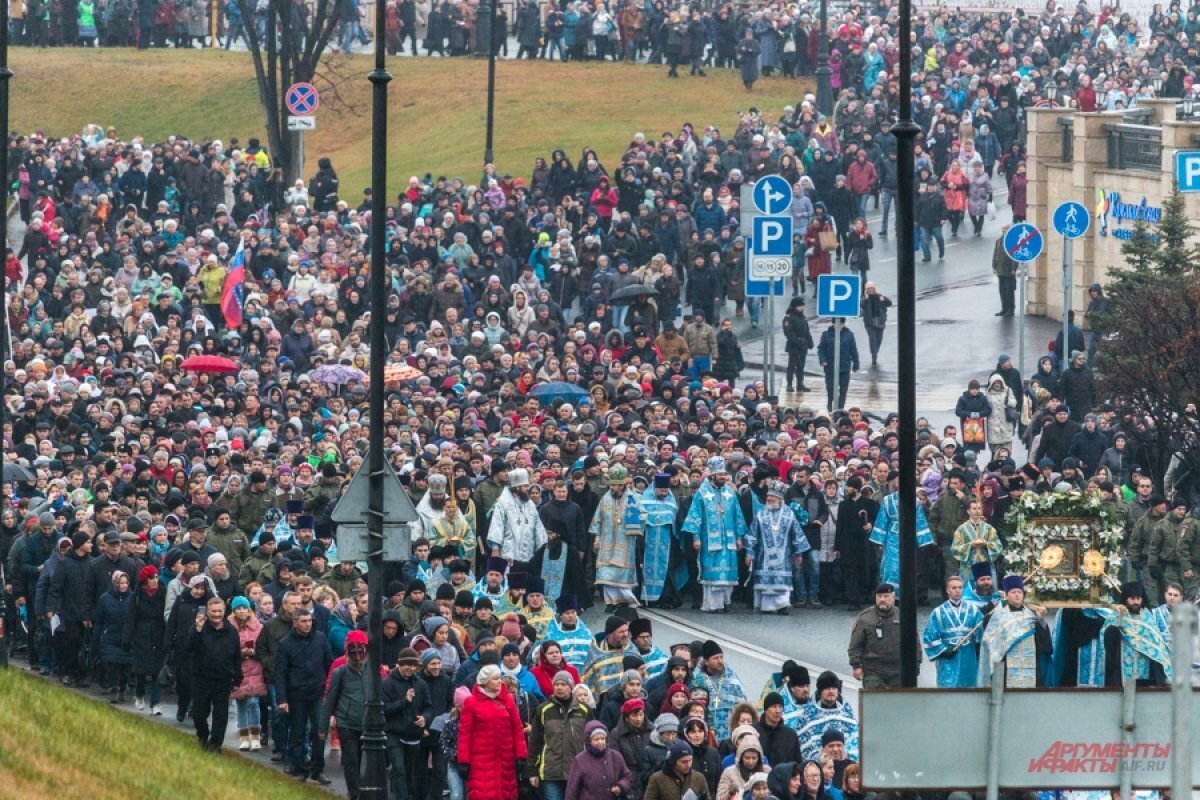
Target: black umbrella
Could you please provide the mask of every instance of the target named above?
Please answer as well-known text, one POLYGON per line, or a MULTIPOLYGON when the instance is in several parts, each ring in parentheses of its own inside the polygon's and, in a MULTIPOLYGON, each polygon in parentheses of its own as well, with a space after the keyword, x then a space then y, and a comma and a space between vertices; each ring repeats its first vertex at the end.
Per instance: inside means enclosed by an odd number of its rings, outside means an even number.
POLYGON ((609 300, 610 304, 615 305, 629 305, 642 298, 655 297, 659 294, 657 290, 650 286, 640 283, 624 287, 613 293, 609 300))
POLYGON ((36 476, 25 467, 19 464, 6 461, 3 465, 3 481, 33 482, 36 481, 36 476))

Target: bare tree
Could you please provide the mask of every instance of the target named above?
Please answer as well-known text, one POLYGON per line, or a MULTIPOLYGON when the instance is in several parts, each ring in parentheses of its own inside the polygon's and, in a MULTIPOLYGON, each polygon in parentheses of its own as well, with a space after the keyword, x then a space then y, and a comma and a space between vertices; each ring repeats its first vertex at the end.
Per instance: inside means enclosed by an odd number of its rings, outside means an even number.
POLYGON ((276 205, 281 203, 283 187, 301 178, 297 135, 287 129, 286 95, 288 87, 297 82, 312 82, 317 76, 322 57, 329 45, 339 21, 339 0, 255 0, 236 0, 245 20, 246 34, 266 123, 268 151, 276 171, 273 182, 280 197, 276 198, 276 205), (259 5, 265 9, 265 14, 258 14, 259 5))

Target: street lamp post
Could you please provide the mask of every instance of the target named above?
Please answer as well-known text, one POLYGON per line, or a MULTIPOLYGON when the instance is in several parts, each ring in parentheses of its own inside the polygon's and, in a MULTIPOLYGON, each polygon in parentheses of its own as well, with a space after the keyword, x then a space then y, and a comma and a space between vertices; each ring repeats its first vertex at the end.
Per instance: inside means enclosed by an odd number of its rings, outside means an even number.
MULTIPOLYGON (((486 133, 484 161, 485 166, 494 162, 493 141, 494 118, 495 74, 497 49, 495 25, 496 21, 496 6, 500 1, 490 2, 483 0, 486 6, 487 32, 488 81, 487 88, 486 133)), ((480 6, 479 17, 482 21, 485 17, 484 6, 480 6)), ((506 36, 507 30, 500 34, 506 36)))
POLYGON ((832 115, 834 103, 829 62, 830 53, 828 36, 827 9, 828 0, 820 0, 819 15, 818 52, 818 62, 815 74, 817 81, 817 106, 819 111, 828 117, 832 115))
POLYGON ((899 121, 892 131, 897 139, 897 164, 898 350, 899 473, 901 662, 901 686, 916 688, 919 668, 917 628, 916 457, 916 409, 915 392, 916 370, 915 325, 916 310, 914 237, 915 207, 914 145, 920 130, 912 118, 912 87, 911 0, 899 0, 899 121))
POLYGON ((368 531, 370 546, 368 558, 368 676, 363 740, 364 770, 361 798, 387 800, 387 744, 381 680, 382 643, 384 477, 384 364, 386 356, 385 324, 387 285, 385 274, 385 223, 387 203, 387 88, 392 76, 386 67, 383 31, 386 27, 386 3, 376 2, 374 68, 368 77, 372 87, 372 190, 370 240, 371 247, 370 284, 371 295, 369 429, 368 441, 369 499, 368 531))
MULTIPOLYGON (((13 73, 8 64, 9 9, 7 2, 0 6, 0 152, 0 209, 7 210, 9 185, 9 84, 13 73)), ((7 285, 6 270, 0 269, 0 341, 4 342, 3 355, 6 359, 11 350, 7 314, 7 285)), ((8 667, 8 642, 6 626, 7 606, 3 588, 4 584, 3 570, 0 566, 0 667, 8 667)), ((7 250, 7 222, 4 218, 0 223, 0 250, 7 250)), ((6 406, 0 403, 0 427, 2 429, 6 414, 6 406)), ((0 450, 0 463, 4 455, 0 450)), ((4 441, 0 439, 1 449, 4 441)))
POLYGON ((1043 91, 1046 98, 1052 105, 1057 105, 1056 100, 1059 92, 1059 88, 1056 82, 1050 81, 1045 84, 1043 91))
POLYGON ((481 57, 488 55, 491 40, 492 10, 493 6, 491 0, 480 0, 476 15, 476 32, 475 55, 481 57))

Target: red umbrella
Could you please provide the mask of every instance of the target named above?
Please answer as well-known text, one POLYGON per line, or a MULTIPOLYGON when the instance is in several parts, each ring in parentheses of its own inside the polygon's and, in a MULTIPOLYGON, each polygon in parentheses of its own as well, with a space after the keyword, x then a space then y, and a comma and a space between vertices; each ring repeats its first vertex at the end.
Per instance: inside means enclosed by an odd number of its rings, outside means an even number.
POLYGON ((193 372, 224 374, 235 373, 240 370, 240 366, 229 358, 212 355, 200 355, 187 358, 181 364, 182 369, 193 372))

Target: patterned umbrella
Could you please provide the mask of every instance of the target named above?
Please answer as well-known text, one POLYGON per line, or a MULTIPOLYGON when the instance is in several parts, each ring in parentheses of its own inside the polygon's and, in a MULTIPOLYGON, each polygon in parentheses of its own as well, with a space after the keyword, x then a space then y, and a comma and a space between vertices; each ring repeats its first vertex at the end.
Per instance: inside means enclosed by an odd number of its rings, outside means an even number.
POLYGON ((316 368, 311 374, 311 378, 316 381, 332 385, 344 385, 354 381, 364 382, 366 378, 365 373, 359 369, 350 365, 340 364, 327 364, 316 368))
POLYGON ((407 364, 393 364, 385 366, 384 371, 384 378, 385 384, 397 383, 415 380, 425 374, 420 370, 407 364))

